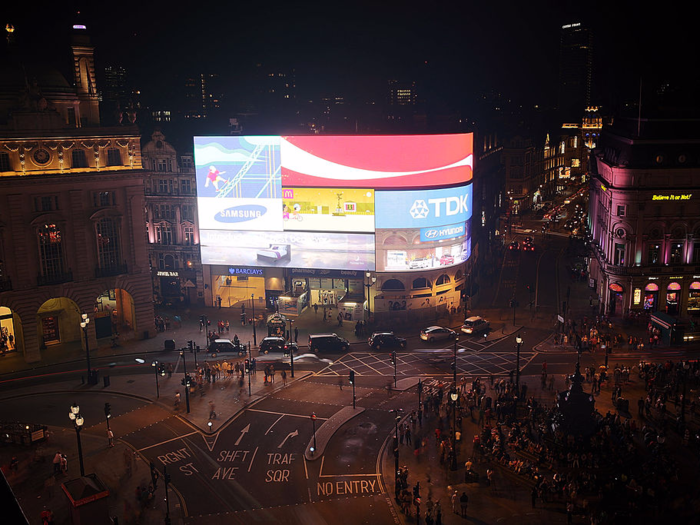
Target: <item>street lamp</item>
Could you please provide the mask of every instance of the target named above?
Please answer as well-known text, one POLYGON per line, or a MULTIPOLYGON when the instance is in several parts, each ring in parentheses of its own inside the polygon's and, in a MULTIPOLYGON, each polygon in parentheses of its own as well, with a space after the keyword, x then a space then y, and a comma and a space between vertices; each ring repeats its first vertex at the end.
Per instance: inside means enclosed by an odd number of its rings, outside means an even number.
POLYGON ((316 429, 315 424, 317 416, 316 415, 314 411, 310 417, 310 418, 312 422, 313 434, 313 446, 310 451, 312 456, 314 455, 317 447, 316 444, 316 429))
POLYGON ((457 344, 459 340, 459 336, 455 336, 454 340, 453 359, 452 370, 453 368, 453 380, 455 388, 456 388, 457 384, 457 344))
POLYGON ((290 319, 288 319, 289 325, 288 338, 287 338, 289 342, 292 342, 292 327, 293 321, 290 317, 290 319))
POLYGON ((84 419, 80 413, 79 406, 75 403, 70 407, 70 411, 68 415, 70 420, 73 421, 75 428, 76 432, 78 449, 80 469, 81 476, 85 476, 82 450, 82 446, 81 442, 80 433, 84 424, 84 419))
POLYGON ((157 399, 159 399, 159 375, 165 376, 165 367, 156 360, 153 361, 151 366, 154 368, 155 377, 156 385, 157 399))
POLYGON ((393 450, 395 461, 395 495, 397 499, 400 491, 399 488, 399 433, 398 424, 401 419, 401 414, 404 410, 399 408, 400 409, 392 409, 388 411, 395 414, 394 421, 395 419, 395 434, 393 438, 393 450))
POLYGON ((365 285, 367 289, 366 297, 367 303, 368 321, 371 321, 371 316, 370 293, 370 289, 376 282, 376 277, 372 275, 370 271, 366 272, 367 281, 368 281, 365 285))
POLYGON ((456 438, 456 423, 457 401, 459 396, 455 385, 450 393, 450 397, 452 402, 453 420, 452 445, 453 454, 452 455, 451 469, 456 471, 457 467, 457 461, 456 438))
POLYGON ((252 313, 253 331, 253 343, 256 347, 257 346, 256 325, 255 309, 254 298, 254 294, 251 294, 252 313))
POLYGON ((81 317, 82 319, 80 325, 83 331, 84 335, 86 355, 87 367, 87 380, 88 384, 92 384, 92 374, 90 362, 89 346, 88 337, 88 327, 90 320, 86 313, 82 313, 81 317))
POLYGON ((520 350, 521 346, 524 342, 519 333, 516 336, 515 341, 517 346, 516 363, 516 408, 517 406, 517 402, 520 395, 519 383, 520 373, 520 350))

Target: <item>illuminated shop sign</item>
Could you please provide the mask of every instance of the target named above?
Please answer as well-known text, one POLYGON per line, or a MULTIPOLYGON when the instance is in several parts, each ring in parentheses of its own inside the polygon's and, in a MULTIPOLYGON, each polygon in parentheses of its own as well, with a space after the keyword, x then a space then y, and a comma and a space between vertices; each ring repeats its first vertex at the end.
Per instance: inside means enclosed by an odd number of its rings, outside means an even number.
POLYGON ((465 224, 457 224, 455 225, 446 226, 438 228, 423 228, 420 232, 420 238, 421 242, 425 242, 434 241, 458 237, 465 235, 465 224))
POLYGON ((339 278, 347 278, 360 279, 364 278, 364 271, 360 270, 340 270, 318 269, 296 268, 291 268, 291 276, 302 277, 316 277, 339 278))
POLYGON ((157 271, 156 275, 162 277, 177 277, 179 276, 179 272, 175 271, 157 271))
POLYGON ((677 195, 673 194, 671 195, 653 195, 652 198, 653 201, 679 201, 690 200, 693 194, 683 194, 677 195))
POLYGON ((376 228, 432 228, 464 222, 471 217, 472 205, 472 184, 455 188, 415 191, 377 191, 375 195, 376 211, 376 228))
POLYGON ((240 275, 253 276, 264 276, 264 270, 260 268, 245 268, 229 267, 228 270, 229 275, 233 275, 236 276, 240 275))

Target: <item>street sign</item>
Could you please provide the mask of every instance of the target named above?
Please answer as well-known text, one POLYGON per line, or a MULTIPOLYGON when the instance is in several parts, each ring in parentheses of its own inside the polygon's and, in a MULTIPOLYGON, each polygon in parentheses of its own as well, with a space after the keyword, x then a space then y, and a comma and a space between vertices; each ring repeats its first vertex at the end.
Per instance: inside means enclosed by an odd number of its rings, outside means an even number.
POLYGON ((557 316, 559 322, 562 323, 564 323, 564 318, 560 315, 557 316))

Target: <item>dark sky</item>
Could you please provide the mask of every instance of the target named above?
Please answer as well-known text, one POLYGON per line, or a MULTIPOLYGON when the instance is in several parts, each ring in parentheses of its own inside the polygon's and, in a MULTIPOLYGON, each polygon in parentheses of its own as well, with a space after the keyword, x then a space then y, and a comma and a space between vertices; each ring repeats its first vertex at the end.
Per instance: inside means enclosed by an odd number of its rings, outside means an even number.
POLYGON ((600 94, 625 98, 637 91, 641 75, 651 87, 663 78, 682 83, 696 76, 697 47, 690 15, 640 9, 641 2, 599 0, 570 2, 558 0, 506 1, 405 1, 305 2, 251 1, 174 3, 124 0, 118 3, 48 2, 33 9, 11 5, 3 8, 1 23, 14 23, 19 38, 41 47, 61 40, 61 31, 72 24, 77 9, 96 43, 98 63, 125 65, 132 75, 165 87, 176 75, 209 70, 222 73, 235 83, 238 73, 258 61, 297 68, 298 87, 301 94, 339 93, 347 96, 392 78, 426 76, 452 96, 471 96, 489 89, 529 103, 547 104, 556 93, 560 28, 563 23, 582 21, 594 30, 594 82, 600 94))

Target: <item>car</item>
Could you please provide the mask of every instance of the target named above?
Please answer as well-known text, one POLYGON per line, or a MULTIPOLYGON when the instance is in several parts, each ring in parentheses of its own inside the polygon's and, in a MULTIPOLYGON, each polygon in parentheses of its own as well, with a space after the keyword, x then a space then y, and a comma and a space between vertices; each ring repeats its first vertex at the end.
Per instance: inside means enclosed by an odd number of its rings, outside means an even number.
POLYGON ((535 251, 535 246, 532 237, 526 237, 523 243, 522 247, 523 251, 535 251))
POLYGON ((309 347, 310 351, 316 353, 320 351, 341 352, 346 352, 349 348, 349 342, 343 338, 334 333, 328 333, 324 334, 309 334, 309 347))
POLYGON ((291 354, 297 354, 299 353, 298 348, 298 344, 294 342, 287 342, 284 347, 284 357, 289 357, 291 352, 291 354))
POLYGON ((272 351, 277 352, 282 352, 286 344, 286 340, 282 337, 276 336, 269 336, 271 337, 266 337, 260 342, 259 349, 260 352, 264 353, 272 351))
POLYGON ((207 351, 211 353, 217 353, 226 352, 237 353, 240 355, 245 355, 247 351, 246 347, 239 342, 240 341, 234 342, 228 339, 216 339, 209 344, 207 351))
POLYGON ((464 323, 461 328, 461 332, 472 335, 487 330, 490 326, 490 322, 486 320, 479 316, 473 316, 465 319, 464 323))
POLYGON ((429 268, 431 264, 432 259, 429 257, 425 257, 423 258, 415 258, 409 262, 409 269, 418 269, 429 268))
POLYGON ((446 254, 441 256, 440 261, 440 265, 450 265, 454 264, 454 257, 455 256, 446 254))
POLYGON ((377 350, 384 348, 391 348, 393 347, 406 348, 407 344, 406 339, 397 336, 392 332, 375 332, 368 338, 368 343, 371 348, 377 350))
POLYGON ((425 341, 432 342, 443 340, 454 340, 457 336, 456 332, 449 328, 438 326, 431 326, 426 328, 420 332, 420 338, 425 341))
POLYGON ((516 251, 518 251, 520 248, 519 242, 517 241, 512 241, 509 246, 509 250, 516 251))
POLYGON ((275 261, 290 257, 290 245, 270 245, 269 248, 262 248, 258 250, 256 255, 258 259, 263 259, 275 261))

